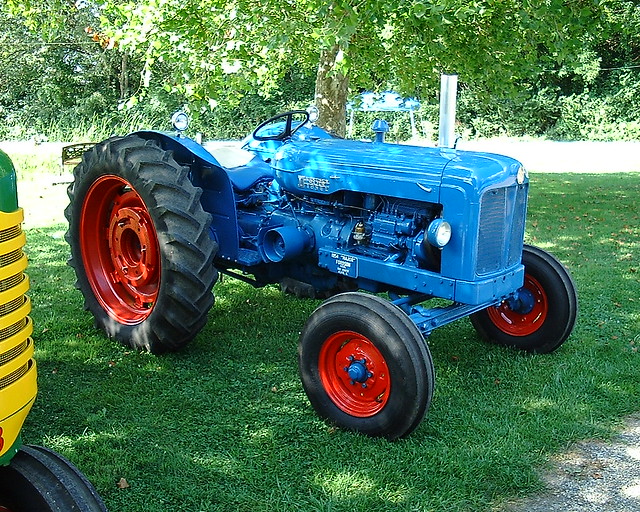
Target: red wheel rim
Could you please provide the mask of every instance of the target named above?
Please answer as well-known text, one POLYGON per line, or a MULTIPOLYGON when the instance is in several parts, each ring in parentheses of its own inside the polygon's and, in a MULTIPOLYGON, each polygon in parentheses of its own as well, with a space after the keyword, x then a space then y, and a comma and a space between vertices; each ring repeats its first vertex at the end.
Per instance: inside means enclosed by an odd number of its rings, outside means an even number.
POLYGON ((121 324, 134 325, 140 323, 150 315, 157 298, 160 282, 160 255, 156 231, 147 208, 142 199, 127 181, 117 176, 106 175, 95 181, 86 194, 80 217, 79 236, 83 262, 87 277, 95 296, 109 316, 121 324))
POLYGON ((497 307, 488 308, 487 310, 489 317, 496 327, 505 333, 512 336, 526 336, 534 333, 544 324, 548 311, 549 306, 546 294, 543 288, 538 281, 529 274, 525 274, 525 278, 523 288, 527 292, 531 294, 533 301, 533 306, 530 311, 524 313, 520 313, 511 309, 506 301, 497 307))
POLYGON ((370 340, 360 334, 350 331, 340 331, 327 338, 321 349, 319 357, 319 374, 324 388, 329 397, 337 407, 347 414, 357 417, 370 417, 381 411, 385 406, 389 398, 391 381, 386 361, 380 352, 370 340), (365 374, 361 380, 354 381, 348 370, 355 364, 365 368, 365 374))

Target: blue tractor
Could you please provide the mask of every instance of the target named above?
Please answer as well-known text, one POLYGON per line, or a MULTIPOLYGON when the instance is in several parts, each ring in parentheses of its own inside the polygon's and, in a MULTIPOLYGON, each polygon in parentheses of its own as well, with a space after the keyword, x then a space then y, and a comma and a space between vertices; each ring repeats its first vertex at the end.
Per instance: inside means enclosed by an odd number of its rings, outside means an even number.
MULTIPOLYGON (((419 425, 429 406, 434 388, 434 369, 426 338, 436 328, 468 316, 479 334, 491 342, 535 353, 553 352, 569 337, 577 316, 577 295, 572 279, 565 267, 549 253, 523 243, 529 181, 524 167, 514 159, 492 154, 460 151, 450 147, 429 148, 385 143, 386 122, 375 122, 375 138, 370 143, 336 138, 312 123, 306 111, 290 111, 272 118, 258 126, 241 148, 209 148, 177 132, 142 131, 101 142, 85 152, 69 187, 68 237, 78 286, 97 325, 108 335, 129 346, 157 353, 180 349, 201 331, 214 300, 212 289, 221 273, 258 286, 277 283, 298 296, 325 299, 309 318, 300 335, 298 353, 301 381, 317 414, 339 427, 390 439, 406 436, 419 425)), ((177 116, 176 127, 187 119, 177 116)))

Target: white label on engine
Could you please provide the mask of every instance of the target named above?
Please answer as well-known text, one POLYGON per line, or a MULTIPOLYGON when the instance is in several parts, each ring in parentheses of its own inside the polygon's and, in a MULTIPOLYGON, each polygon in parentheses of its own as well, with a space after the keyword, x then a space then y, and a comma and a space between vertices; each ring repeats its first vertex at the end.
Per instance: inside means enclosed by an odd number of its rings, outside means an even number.
POLYGON ((358 259, 354 256, 348 255, 332 252, 331 257, 335 263, 335 267, 334 271, 338 274, 354 278, 358 278, 358 259))

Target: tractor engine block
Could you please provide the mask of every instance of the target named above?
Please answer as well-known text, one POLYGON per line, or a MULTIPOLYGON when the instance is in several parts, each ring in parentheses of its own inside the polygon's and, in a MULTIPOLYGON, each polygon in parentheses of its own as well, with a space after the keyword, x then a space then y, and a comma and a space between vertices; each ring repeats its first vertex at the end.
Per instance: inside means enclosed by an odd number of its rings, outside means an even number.
POLYGON ((339 249, 385 261, 433 270, 439 266, 439 251, 430 247, 426 240, 426 230, 431 222, 440 214, 440 206, 367 194, 359 198, 353 197, 329 200, 325 198, 309 196, 299 197, 283 193, 278 200, 264 201, 264 193, 256 191, 253 195, 236 199, 241 247, 257 252, 264 263, 275 263, 304 260, 317 266, 317 249, 339 249))

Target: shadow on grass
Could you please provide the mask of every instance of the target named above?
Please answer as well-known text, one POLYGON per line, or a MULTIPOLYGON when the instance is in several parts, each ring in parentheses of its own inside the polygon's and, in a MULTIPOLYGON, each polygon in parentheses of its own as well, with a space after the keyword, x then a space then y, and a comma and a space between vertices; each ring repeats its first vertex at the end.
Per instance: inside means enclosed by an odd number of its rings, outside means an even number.
POLYGON ((531 356, 482 343, 466 319, 438 330, 429 339, 437 373, 437 388, 428 417, 410 438, 393 443, 336 430, 319 420, 309 405, 298 379, 296 348, 300 328, 318 303, 282 295, 274 286, 257 290, 230 279, 215 285, 216 303, 202 332, 184 351, 159 357, 131 351, 97 333, 74 285, 73 271, 64 265, 69 251, 60 236, 61 226, 28 232, 40 394, 24 433, 25 441, 49 445, 72 459, 94 482, 111 510, 144 511, 186 510, 486 510, 507 497, 534 492, 541 484, 535 470, 553 453, 578 438, 610 436, 620 418, 637 408, 640 319, 637 301, 640 237, 636 199, 640 190, 640 176, 535 175, 532 186, 527 241, 553 251, 571 269, 580 292, 580 323, 566 344, 550 356, 531 356), (121 489, 116 485, 123 477, 129 486, 121 489))

